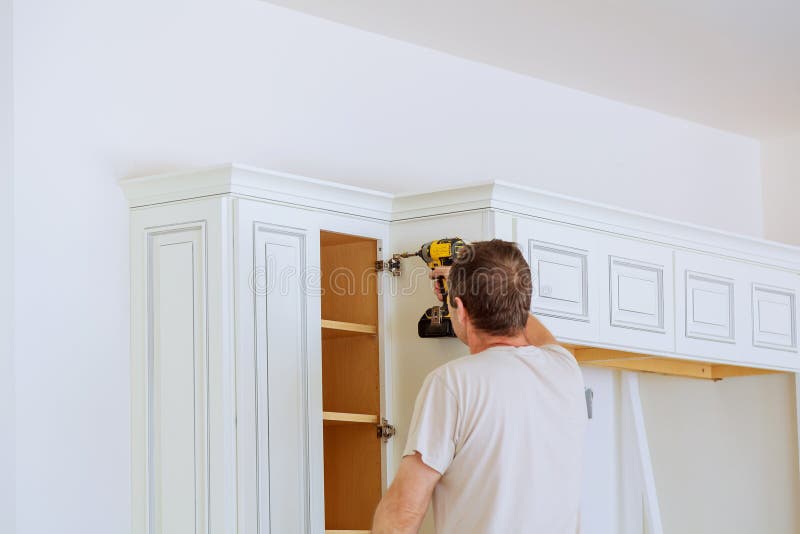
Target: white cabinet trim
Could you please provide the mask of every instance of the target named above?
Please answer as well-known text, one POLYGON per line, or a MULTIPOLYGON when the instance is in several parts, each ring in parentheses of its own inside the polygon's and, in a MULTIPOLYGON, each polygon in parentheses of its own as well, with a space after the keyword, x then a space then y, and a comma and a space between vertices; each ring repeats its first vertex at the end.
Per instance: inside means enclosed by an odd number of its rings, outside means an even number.
POLYGON ((793 246, 642 213, 497 180, 466 186, 412 194, 397 195, 238 164, 228 164, 198 170, 124 179, 120 183, 132 208, 217 195, 231 195, 265 200, 391 222, 442 214, 489 209, 498 213, 515 214, 584 227, 690 250, 703 251, 755 263, 760 263, 800 271, 800 249, 793 246))
POLYGON ((609 280, 610 322, 611 326, 661 333, 665 333, 664 288, 664 266, 609 255, 609 280), (655 275, 655 280, 633 276, 629 277, 654 285, 655 297, 654 310, 649 314, 633 307, 624 307, 621 302, 622 298, 620 291, 620 281, 622 273, 614 268, 626 268, 630 270, 638 270, 655 275), (649 324, 643 320, 637 321, 634 314, 655 316, 655 324, 649 324))
POLYGON ((797 352, 797 339, 796 294, 794 290, 786 288, 776 287, 754 282, 752 286, 753 345, 757 347, 793 352, 797 352), (765 310, 761 304, 766 302, 758 297, 762 294, 769 294, 776 298, 783 298, 787 302, 766 301, 781 306, 788 315, 784 319, 788 328, 783 331, 779 331, 762 328, 763 317, 765 310), (785 342, 780 342, 779 337, 785 338, 785 342))
POLYGON ((685 333, 686 337, 724 343, 736 343, 734 279, 726 277, 685 270, 685 333), (711 305, 710 299, 712 294, 725 300, 721 303, 725 309, 726 322, 718 322, 722 319, 713 318, 708 314, 710 310, 704 309, 701 304, 711 305), (707 295, 704 302, 699 302, 702 295, 707 295), (711 288, 716 285, 716 289, 711 288), (721 330, 726 330, 725 334, 721 330))

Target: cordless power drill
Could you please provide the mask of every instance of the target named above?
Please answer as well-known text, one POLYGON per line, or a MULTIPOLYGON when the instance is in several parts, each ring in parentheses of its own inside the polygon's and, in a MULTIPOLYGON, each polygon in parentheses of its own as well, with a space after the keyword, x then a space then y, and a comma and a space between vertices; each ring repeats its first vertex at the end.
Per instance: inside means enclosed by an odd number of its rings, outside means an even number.
MULTIPOLYGON (((437 284, 443 300, 441 305, 428 308, 418 322, 418 335, 423 338, 444 337, 455 337, 448 302, 448 284, 445 276, 437 276, 435 283, 437 284)), ((418 255, 432 270, 439 267, 452 265, 457 253, 466 243, 458 237, 440 239, 423 244, 417 252, 400 254, 399 257, 406 258, 418 255)))

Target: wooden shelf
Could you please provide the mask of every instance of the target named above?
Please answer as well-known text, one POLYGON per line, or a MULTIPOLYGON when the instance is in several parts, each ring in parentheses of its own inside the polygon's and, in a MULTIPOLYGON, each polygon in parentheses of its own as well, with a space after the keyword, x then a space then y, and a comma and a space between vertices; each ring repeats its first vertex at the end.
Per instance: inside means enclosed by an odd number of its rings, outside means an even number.
POLYGON ((377 327, 374 325, 322 319, 322 338, 346 337, 360 335, 375 335, 377 332, 377 327))
POLYGON ((587 347, 568 345, 579 363, 586 365, 667 375, 712 380, 720 380, 724 378, 779 373, 783 371, 715 363, 677 358, 634 353, 610 349, 587 347))
POLYGON ((377 425, 379 422, 379 417, 375 415, 323 411, 323 421, 325 425, 332 424, 370 424, 377 425))

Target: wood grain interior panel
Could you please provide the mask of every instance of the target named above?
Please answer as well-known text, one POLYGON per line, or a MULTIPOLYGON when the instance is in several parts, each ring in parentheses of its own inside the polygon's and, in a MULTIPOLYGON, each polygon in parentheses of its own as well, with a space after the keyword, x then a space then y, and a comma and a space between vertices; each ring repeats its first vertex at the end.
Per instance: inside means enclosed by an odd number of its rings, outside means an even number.
POLYGON ((323 295, 321 299, 322 327, 322 368, 325 519, 327 531, 366 532, 371 526, 373 514, 382 494, 382 441, 378 438, 376 425, 380 420, 380 384, 377 274, 374 265, 377 258, 377 240, 321 231, 320 239, 321 247, 320 254, 323 295))
POLYGON ((325 244, 331 242, 328 232, 321 232, 321 254, 322 318, 326 320, 340 321, 370 325, 377 325, 378 315, 377 284, 378 273, 374 270, 377 257, 377 244, 375 239, 356 238, 352 241, 333 244, 325 244))
POLYGON ((377 336, 357 336, 322 338, 323 409, 327 411, 357 413, 378 415, 380 411, 380 399, 378 341, 377 336))
POLYGON ((375 509, 381 497, 381 441, 376 434, 376 427, 372 425, 353 424, 324 426, 324 464, 326 529, 370 529, 375 509))

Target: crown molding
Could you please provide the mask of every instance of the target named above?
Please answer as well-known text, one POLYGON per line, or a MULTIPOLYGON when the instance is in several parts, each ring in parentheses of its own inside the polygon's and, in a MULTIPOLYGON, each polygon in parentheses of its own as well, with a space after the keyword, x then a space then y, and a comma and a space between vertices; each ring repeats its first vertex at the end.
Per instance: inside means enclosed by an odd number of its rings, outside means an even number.
POLYGON ((691 251, 711 253, 756 263, 764 263, 792 270, 800 270, 800 248, 790 245, 656 216, 499 180, 495 180, 462 187, 394 196, 392 207, 392 220, 396 221, 480 209, 488 209, 588 228, 662 244, 668 244, 691 251))
POLYGON ((756 263, 764 263, 796 271, 800 269, 800 248, 784 244, 677 221, 498 180, 445 189, 398 195, 237 164, 230 164, 197 170, 126 179, 120 183, 132 208, 208 196, 231 195, 332 211, 389 222, 480 210, 490 210, 559 222, 695 251, 725 256, 756 263))
POLYGON ((391 221, 391 194, 357 187, 238 164, 228 164, 209 168, 126 179, 120 182, 131 208, 211 196, 230 195, 254 198, 267 201, 322 209, 386 221, 391 221))

